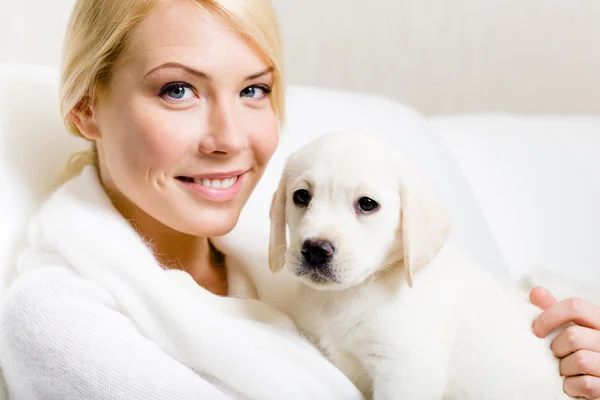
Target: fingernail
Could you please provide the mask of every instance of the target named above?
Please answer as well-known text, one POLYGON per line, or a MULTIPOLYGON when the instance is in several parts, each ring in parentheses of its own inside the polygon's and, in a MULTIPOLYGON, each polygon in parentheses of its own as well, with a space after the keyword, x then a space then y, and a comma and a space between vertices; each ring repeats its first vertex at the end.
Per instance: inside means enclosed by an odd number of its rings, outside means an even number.
POLYGON ((535 335, 539 337, 539 334, 535 321, 534 322, 532 325, 532 330, 535 335))

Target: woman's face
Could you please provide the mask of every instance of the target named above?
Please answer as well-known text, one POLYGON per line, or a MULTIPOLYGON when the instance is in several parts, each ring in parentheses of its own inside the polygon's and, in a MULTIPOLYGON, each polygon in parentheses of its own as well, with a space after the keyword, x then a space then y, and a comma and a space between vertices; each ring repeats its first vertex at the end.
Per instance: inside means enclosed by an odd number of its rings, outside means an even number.
POLYGON ((129 39, 127 48, 116 67, 107 91, 92 106, 88 121, 81 122, 83 134, 97 142, 103 183, 118 209, 128 218, 148 218, 178 232, 207 237, 225 234, 235 226, 242 208, 259 180, 278 143, 278 122, 270 101, 269 93, 273 84, 273 75, 266 60, 257 49, 231 30, 228 26, 190 1, 175 1, 166 3, 141 22, 129 39))

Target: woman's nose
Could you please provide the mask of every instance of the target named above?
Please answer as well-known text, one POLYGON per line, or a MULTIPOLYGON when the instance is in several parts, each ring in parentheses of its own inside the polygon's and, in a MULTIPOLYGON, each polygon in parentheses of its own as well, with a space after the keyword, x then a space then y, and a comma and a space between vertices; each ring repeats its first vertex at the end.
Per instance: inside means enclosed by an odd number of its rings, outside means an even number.
POLYGON ((236 117, 235 102, 227 102, 221 101, 215 103, 211 111, 208 124, 207 134, 203 136, 200 145, 200 150, 203 154, 210 155, 227 155, 229 156, 238 154, 248 147, 248 136, 236 117))

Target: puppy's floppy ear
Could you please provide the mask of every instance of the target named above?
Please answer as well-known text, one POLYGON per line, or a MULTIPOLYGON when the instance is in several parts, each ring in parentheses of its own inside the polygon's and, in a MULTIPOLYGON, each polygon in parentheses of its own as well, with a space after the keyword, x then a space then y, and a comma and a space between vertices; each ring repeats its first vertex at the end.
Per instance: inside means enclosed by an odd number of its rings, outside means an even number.
POLYGON ((451 222, 448 210, 440 197, 419 177, 403 166, 401 170, 400 183, 401 213, 400 219, 403 247, 405 276, 409 286, 413 287, 413 276, 417 270, 431 261, 443 246, 450 232, 451 222))
POLYGON ((270 213, 270 230, 269 251, 268 260, 270 268, 272 272, 278 272, 284 266, 285 260, 285 254, 287 250, 286 227, 286 218, 285 214, 286 202, 286 197, 287 175, 285 169, 280 179, 278 187, 272 198, 270 213))

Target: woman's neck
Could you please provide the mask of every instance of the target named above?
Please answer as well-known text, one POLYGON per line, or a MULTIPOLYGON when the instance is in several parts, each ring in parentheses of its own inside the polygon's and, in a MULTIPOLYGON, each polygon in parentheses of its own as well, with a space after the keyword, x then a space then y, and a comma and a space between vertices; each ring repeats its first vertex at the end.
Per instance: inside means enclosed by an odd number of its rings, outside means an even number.
POLYGON ((224 256, 210 244, 208 238, 191 235, 176 231, 164 225, 127 200, 113 191, 107 190, 108 194, 117 210, 129 221, 146 243, 162 266, 169 269, 178 269, 188 272, 198 284, 213 293, 219 295, 227 295, 228 287, 224 256))
POLYGON ((165 268, 182 270, 188 272, 199 285, 217 295, 227 295, 227 278, 224 260, 224 256, 215 249, 207 238, 190 235, 175 231, 165 226, 148 216, 144 218, 133 218, 126 216, 141 236, 148 244, 157 259, 165 268))

